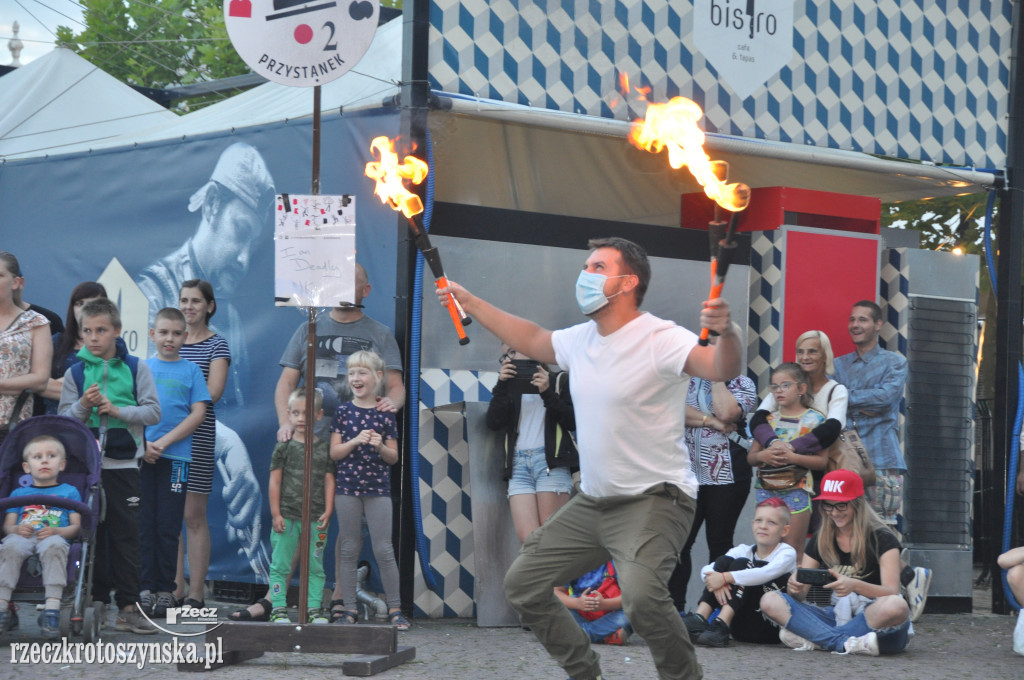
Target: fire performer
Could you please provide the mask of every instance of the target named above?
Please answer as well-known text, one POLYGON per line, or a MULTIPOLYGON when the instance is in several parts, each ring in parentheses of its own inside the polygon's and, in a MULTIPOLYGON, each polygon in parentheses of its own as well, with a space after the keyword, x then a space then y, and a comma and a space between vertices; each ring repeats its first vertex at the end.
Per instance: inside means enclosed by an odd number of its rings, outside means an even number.
POLYGON ((729 380, 741 372, 742 342, 724 299, 706 300, 701 315, 702 326, 721 335, 714 346, 699 346, 695 333, 639 309, 651 278, 647 254, 636 244, 620 238, 590 240, 590 252, 576 285, 577 303, 590 321, 553 332, 495 307, 454 282, 437 291, 443 305, 452 293, 468 314, 514 349, 543 362, 554 362, 569 373, 576 414, 581 474, 580 493, 528 538, 504 580, 509 601, 552 656, 575 679, 600 678, 599 657, 552 589, 612 559, 617 566, 623 607, 637 634, 646 639, 661 678, 700 678, 702 673, 685 629, 666 588, 694 516, 698 482, 691 471, 684 441, 684 403, 690 374, 715 381, 729 380))

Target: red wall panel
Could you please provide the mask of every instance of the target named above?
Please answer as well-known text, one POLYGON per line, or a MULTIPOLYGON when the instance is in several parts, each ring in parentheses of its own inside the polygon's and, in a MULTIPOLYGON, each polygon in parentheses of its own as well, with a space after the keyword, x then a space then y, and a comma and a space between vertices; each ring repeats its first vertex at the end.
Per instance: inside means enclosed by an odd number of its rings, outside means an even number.
POLYGON ((830 337, 836 357, 854 350, 847 329, 850 308, 854 302, 864 299, 877 301, 877 290, 879 279, 879 243, 877 239, 851 236, 840 233, 813 233, 787 229, 784 259, 783 356, 785 361, 794 361, 796 337, 808 330, 822 330, 830 337))

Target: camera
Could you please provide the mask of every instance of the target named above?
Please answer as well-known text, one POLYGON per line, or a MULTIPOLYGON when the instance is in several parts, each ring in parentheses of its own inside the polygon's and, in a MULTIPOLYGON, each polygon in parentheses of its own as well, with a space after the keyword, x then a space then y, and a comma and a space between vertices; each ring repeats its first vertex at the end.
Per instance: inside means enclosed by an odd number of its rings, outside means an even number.
POLYGON ((512 362, 516 370, 510 386, 512 390, 525 394, 535 394, 539 393, 539 389, 531 383, 532 379, 538 368, 538 364, 536 361, 527 359, 513 359, 512 362))
POLYGON ((796 581, 806 584, 822 586, 835 581, 835 577, 826 569, 816 568, 797 568, 796 581))

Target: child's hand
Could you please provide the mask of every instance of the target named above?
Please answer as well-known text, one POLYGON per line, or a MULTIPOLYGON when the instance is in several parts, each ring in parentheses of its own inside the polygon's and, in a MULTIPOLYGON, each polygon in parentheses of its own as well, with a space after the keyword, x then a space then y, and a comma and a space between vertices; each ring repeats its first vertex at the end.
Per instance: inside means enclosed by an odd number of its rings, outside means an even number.
POLYGON ((86 389, 80 399, 80 403, 87 408, 97 407, 101 404, 104 398, 100 390, 98 383, 93 383, 90 387, 86 389))
POLYGON ((35 530, 32 525, 25 523, 21 523, 23 524, 18 524, 14 533, 25 538, 29 538, 33 536, 35 532, 35 530))
POLYGON ((723 573, 712 571, 705 579, 705 584, 709 591, 713 592, 727 586, 729 586, 723 573))
POLYGON ((328 527, 331 517, 332 512, 325 512, 317 519, 317 526, 319 530, 324 530, 328 527))
POLYGON ((272 517, 272 528, 274 532, 279 533, 283 533, 286 527, 285 520, 282 515, 278 514, 272 517))
POLYGON ((117 418, 119 415, 119 408, 112 403, 105 395, 101 395, 101 401, 97 406, 97 413, 104 415, 108 415, 117 418))
POLYGON ((370 439, 369 444, 375 448, 379 450, 383 444, 383 440, 382 436, 374 431, 370 431, 370 439))
POLYGON ((163 453, 165 447, 160 445, 155 442, 147 442, 143 460, 148 463, 153 464, 159 460, 163 453))
POLYGON ((578 611, 597 611, 597 602, 594 596, 599 595, 591 588, 586 588, 577 599, 578 611))
POLYGON ((375 434, 373 430, 363 430, 354 438, 361 444, 370 444, 372 436, 375 434))
POLYGON ((56 528, 49 526, 45 526, 40 528, 36 534, 37 538, 41 540, 57 534, 56 528))
POLYGON ((775 466, 781 466, 787 464, 788 460, 788 455, 790 450, 786 444, 776 439, 769 448, 765 449, 759 454, 761 461, 768 465, 775 466))
POLYGON ((732 598, 732 594, 731 589, 727 586, 711 591, 720 606, 724 606, 729 603, 732 598))

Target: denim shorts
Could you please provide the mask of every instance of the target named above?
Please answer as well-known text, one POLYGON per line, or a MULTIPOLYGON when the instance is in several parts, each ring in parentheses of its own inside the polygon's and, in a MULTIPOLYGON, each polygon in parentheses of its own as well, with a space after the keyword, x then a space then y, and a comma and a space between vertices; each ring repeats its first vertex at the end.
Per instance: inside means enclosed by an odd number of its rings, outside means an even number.
POLYGON ((515 452, 513 462, 513 471, 508 483, 508 496, 527 494, 535 494, 539 492, 570 493, 572 489, 572 479, 568 468, 561 467, 548 469, 544 448, 540 447, 532 449, 520 450, 515 452))
POLYGON ((811 494, 805 489, 797 488, 778 491, 773 491, 756 488, 756 503, 758 504, 772 497, 778 498, 784 501, 792 514, 795 514, 807 511, 811 508, 811 494))

